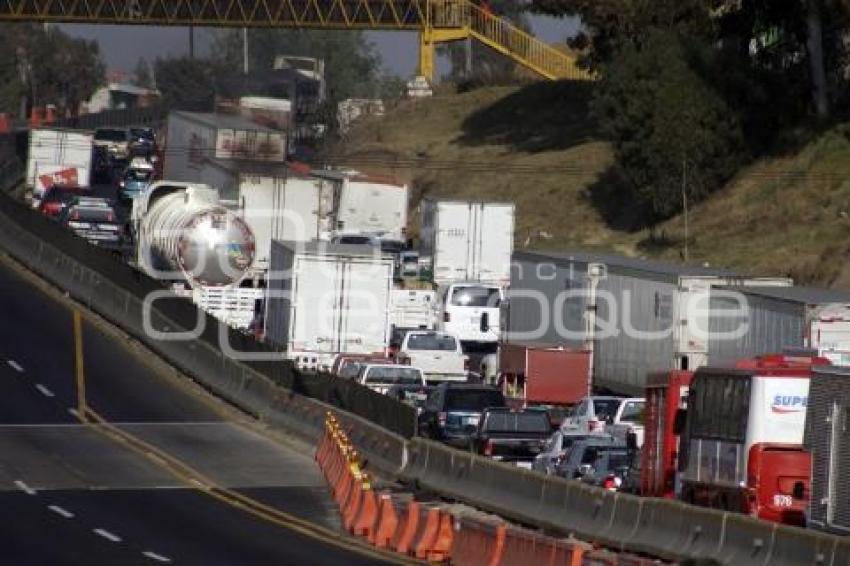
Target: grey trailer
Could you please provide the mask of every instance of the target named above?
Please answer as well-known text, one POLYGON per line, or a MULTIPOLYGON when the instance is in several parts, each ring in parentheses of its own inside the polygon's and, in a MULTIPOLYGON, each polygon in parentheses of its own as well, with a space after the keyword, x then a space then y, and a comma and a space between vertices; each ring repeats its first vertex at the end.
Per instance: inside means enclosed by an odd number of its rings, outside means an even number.
POLYGON ((811 350, 839 365, 850 365, 850 292, 837 290, 806 287, 755 287, 712 289, 709 343, 709 364, 722 365, 761 354, 794 351, 802 349, 811 350))
POLYGON ((809 526, 817 529, 844 534, 850 534, 850 367, 822 366, 815 368, 811 381, 807 406, 804 445, 812 456, 812 474, 810 488, 809 526))
POLYGON ((669 369, 694 369, 708 362, 709 291, 715 286, 776 285, 792 285, 790 278, 747 278, 727 269, 677 264, 629 258, 614 255, 577 252, 552 253, 520 251, 513 254, 510 286, 503 310, 504 341, 586 348, 592 351, 591 367, 594 388, 629 395, 644 395, 647 373, 669 369))

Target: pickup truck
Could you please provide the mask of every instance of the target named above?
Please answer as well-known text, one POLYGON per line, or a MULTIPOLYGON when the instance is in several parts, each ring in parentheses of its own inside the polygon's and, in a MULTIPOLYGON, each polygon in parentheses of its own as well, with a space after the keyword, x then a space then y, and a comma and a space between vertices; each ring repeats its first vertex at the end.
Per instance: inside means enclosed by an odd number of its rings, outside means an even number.
POLYGON ((470 446, 472 451, 497 460, 513 463, 520 467, 531 469, 534 459, 544 450, 552 430, 547 412, 539 409, 528 409, 516 410, 505 408, 491 408, 484 411, 476 431, 470 438, 470 446))
POLYGON ((643 445, 644 431, 643 417, 645 406, 645 398, 628 398, 608 396, 590 396, 584 398, 563 421, 560 427, 562 431, 577 431, 587 433, 607 433, 625 443, 628 436, 634 434, 638 448, 643 445))
POLYGON ((432 384, 443 382, 465 382, 467 378, 469 359, 462 351, 460 341, 454 335, 432 331, 410 331, 405 336, 398 351, 397 358, 398 363, 413 366, 420 368, 425 375, 427 381, 432 384))

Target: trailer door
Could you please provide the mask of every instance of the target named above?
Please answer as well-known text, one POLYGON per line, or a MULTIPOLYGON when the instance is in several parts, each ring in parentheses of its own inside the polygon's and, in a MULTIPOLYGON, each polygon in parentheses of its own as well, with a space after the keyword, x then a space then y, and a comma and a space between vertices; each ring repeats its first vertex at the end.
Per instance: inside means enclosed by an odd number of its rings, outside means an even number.
POLYGON ((323 353, 337 352, 336 346, 339 342, 340 298, 338 290, 341 284, 343 267, 334 257, 304 256, 299 258, 296 265, 297 273, 293 275, 297 282, 293 292, 292 343, 294 351, 311 351, 323 353))
POLYGON ((484 204, 474 205, 476 210, 475 216, 476 220, 475 233, 472 238, 473 256, 470 273, 470 279, 503 284, 510 283, 510 265, 513 248, 514 222, 514 210, 512 205, 502 204, 484 204))
POLYGON ((709 330, 711 287, 712 280, 704 278, 686 277, 680 279, 676 309, 676 316, 673 330, 676 349, 676 358, 674 362, 674 368, 682 370, 693 370, 708 363, 708 334, 709 330))
POLYGON ((471 259, 471 244, 474 238, 475 226, 472 210, 473 205, 469 203, 441 203, 436 204, 436 211, 435 244, 433 252, 434 270, 433 275, 434 281, 439 283, 471 279, 468 270, 471 259))
POLYGON ((353 258, 343 263, 340 284, 340 319, 337 351, 349 353, 364 353, 383 352, 389 341, 389 310, 393 271, 392 262, 388 260, 376 261, 370 258, 353 258))

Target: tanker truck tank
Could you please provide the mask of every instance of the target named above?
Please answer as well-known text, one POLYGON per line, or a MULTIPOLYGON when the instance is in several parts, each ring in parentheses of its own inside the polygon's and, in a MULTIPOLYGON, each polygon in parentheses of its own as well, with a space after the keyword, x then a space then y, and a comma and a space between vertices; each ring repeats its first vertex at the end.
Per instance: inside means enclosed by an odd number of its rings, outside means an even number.
POLYGON ((140 204, 141 210, 134 209, 137 225, 138 262, 148 274, 157 279, 173 280, 186 279, 192 286, 213 287, 238 283, 252 266, 255 253, 255 241, 253 233, 245 222, 219 202, 217 191, 204 185, 166 184, 157 183, 146 192, 140 204))

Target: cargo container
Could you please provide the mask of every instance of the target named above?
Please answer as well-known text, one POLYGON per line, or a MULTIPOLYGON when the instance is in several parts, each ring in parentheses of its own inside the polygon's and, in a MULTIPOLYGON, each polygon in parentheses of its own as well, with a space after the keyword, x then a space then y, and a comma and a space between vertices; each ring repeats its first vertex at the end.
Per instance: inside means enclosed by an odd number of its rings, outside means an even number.
POLYGON ((809 389, 813 368, 830 362, 821 358, 786 358, 781 355, 765 355, 724 368, 708 367, 697 369, 691 382, 680 445, 681 499, 688 503, 748 514, 767 520, 796 525, 804 525, 810 489, 811 459, 803 444, 809 389))
POLYGON ((651 372, 673 369, 692 370, 707 363, 709 352, 709 316, 710 290, 717 286, 777 285, 786 287, 792 283, 790 279, 744 277, 725 269, 684 265, 581 252, 546 253, 521 251, 514 254, 510 288, 502 310, 504 341, 538 344, 556 344, 593 351, 591 362, 594 387, 601 391, 637 396, 644 395, 647 375, 651 372))
POLYGON ((676 496, 678 458, 679 452, 679 433, 676 416, 680 409, 686 409, 690 383, 694 374, 691 371, 672 370, 668 372, 650 374, 647 379, 644 424, 644 441, 641 452, 641 463, 640 494, 646 496, 672 498, 676 496))
POLYGON ((334 194, 335 210, 333 228, 336 234, 372 234, 383 240, 398 242, 404 242, 407 238, 408 186, 390 177, 363 173, 355 171, 323 170, 313 170, 311 174, 334 184, 334 194))
MULTIPOLYGON (((709 360, 713 365, 753 356, 765 352, 776 352, 788 350, 808 349, 838 365, 850 365, 850 292, 837 290, 802 287, 747 287, 737 289, 746 301, 747 309, 734 308, 739 299, 726 293, 720 297, 712 297, 711 306, 713 314, 710 321, 709 360), (735 329, 745 329, 741 336, 730 339, 726 338, 733 335, 735 329)), ((729 291, 719 287, 719 291, 729 291)))
POLYGON ((222 199, 233 201, 236 209, 254 233, 256 244, 255 262, 254 267, 260 277, 264 277, 269 265, 271 240, 302 242, 327 238, 331 228, 333 205, 333 186, 329 183, 302 173, 286 164, 210 159, 205 162, 198 173, 199 180, 218 189, 222 199))
POLYGON ((93 137, 92 132, 49 128, 30 129, 27 165, 26 186, 33 191, 33 200, 38 201, 48 187, 56 184, 85 187, 89 187, 92 167, 93 137))
POLYGON ((330 244, 323 242, 300 243, 272 241, 265 319, 267 340, 284 348, 288 358, 304 369, 330 368, 335 355, 343 353, 384 354, 388 348, 390 299, 393 280, 393 262, 391 257, 377 254, 373 247, 330 244))
POLYGON ((200 182, 199 173, 205 162, 210 159, 235 159, 239 160, 284 163, 286 156, 286 135, 282 132, 261 126, 241 116, 226 114, 199 113, 175 111, 168 116, 165 150, 164 177, 169 180, 189 182, 200 182))
POLYGON ((807 406, 804 445, 811 455, 812 461, 811 494, 807 525, 815 528, 846 535, 850 533, 850 367, 825 366, 817 368, 813 371, 807 406))
POLYGON ((422 204, 420 236, 420 254, 428 259, 429 269, 434 282, 441 285, 461 281, 477 281, 505 286, 510 282, 510 269, 514 238, 514 205, 509 203, 454 201, 437 201, 425 200, 422 204))
POLYGON ((508 397, 521 399, 525 404, 570 405, 578 402, 588 394, 588 376, 590 352, 566 349, 561 347, 505 343, 499 347, 499 365, 504 395, 508 397))

